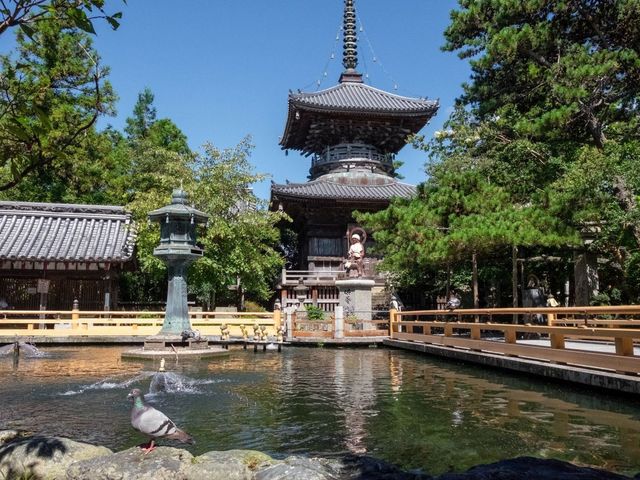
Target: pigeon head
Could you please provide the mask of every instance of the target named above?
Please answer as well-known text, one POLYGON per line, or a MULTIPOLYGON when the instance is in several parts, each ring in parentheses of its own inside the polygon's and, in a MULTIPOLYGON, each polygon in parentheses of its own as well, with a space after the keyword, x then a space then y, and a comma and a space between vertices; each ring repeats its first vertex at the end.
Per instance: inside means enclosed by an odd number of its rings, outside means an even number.
POLYGON ((140 389, 134 388, 136 389, 131 390, 127 397, 129 399, 135 399, 139 398, 143 399, 144 398, 142 393, 140 389))

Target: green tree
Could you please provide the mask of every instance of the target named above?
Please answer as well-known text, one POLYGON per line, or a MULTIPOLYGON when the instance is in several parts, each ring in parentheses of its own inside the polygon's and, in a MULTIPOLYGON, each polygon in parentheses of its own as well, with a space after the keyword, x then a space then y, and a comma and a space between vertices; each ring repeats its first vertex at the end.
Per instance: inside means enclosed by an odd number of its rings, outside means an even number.
POLYGON ((488 136, 484 131, 479 143, 470 147, 477 153, 482 148, 487 169, 508 173, 502 178, 492 177, 506 187, 520 186, 522 201, 551 204, 566 222, 577 226, 596 223, 602 230, 593 246, 625 271, 640 246, 640 226, 637 199, 640 188, 635 166, 640 152, 640 30, 637 19, 640 14, 640 3, 634 0, 606 1, 571 0, 566 2, 536 1, 508 2, 504 1, 476 0, 461 3, 459 10, 452 13, 452 21, 445 33, 447 50, 459 52, 460 57, 470 59, 473 74, 460 100, 477 124, 490 127, 488 136), (528 151, 529 162, 534 168, 525 166, 528 151))
POLYGON ((586 225, 599 225, 600 232, 593 246, 632 277, 636 270, 640 228, 637 198, 640 186, 636 167, 639 156, 640 29, 637 20, 640 14, 640 3, 634 0, 592 2, 588 0, 550 1, 461 0, 445 33, 445 50, 457 52, 472 65, 472 76, 444 128, 428 143, 418 136, 413 142, 429 154, 427 169, 430 178, 414 201, 393 205, 386 214, 367 219, 380 229, 376 234, 390 259, 384 262, 397 270, 409 268, 414 258, 432 261, 437 257, 451 259, 472 250, 483 252, 499 251, 500 244, 572 246, 577 240, 575 231, 586 225), (399 233, 412 234, 424 238, 399 249, 393 237, 399 233), (458 207, 464 206, 445 219, 440 214, 452 206, 458 207), (477 200, 481 208, 471 208, 477 200))
POLYGON ((103 19, 109 23, 114 30, 118 28, 122 13, 118 12, 107 14, 104 9, 105 0, 6 0, 0 3, 0 36, 12 27, 19 26, 26 34, 31 36, 38 23, 52 18, 58 21, 72 25, 89 33, 94 33, 93 21, 97 19, 103 19))
MULTIPOLYGON (((478 0, 461 3, 461 10, 452 12, 452 22, 446 31, 446 50, 459 52, 460 58, 470 58, 473 79, 465 87, 461 101, 480 122, 492 121, 505 144, 530 142, 531 161, 550 165, 555 174, 536 177, 541 186, 553 184, 552 190, 559 188, 567 195, 562 175, 595 177, 583 168, 585 158, 593 156, 600 162, 589 161, 589 167, 603 173, 592 187, 596 202, 584 208, 592 211, 601 207, 601 193, 608 192, 628 218, 637 217, 635 199, 640 184, 624 166, 626 160, 616 152, 623 150, 635 157, 640 136, 640 30, 638 23, 640 4, 634 0, 592 2, 584 0, 573 0, 565 2, 537 1, 508 2, 504 1, 478 0)), ((637 224, 617 225, 622 229, 631 227, 637 244, 640 240, 640 228, 637 224)), ((584 213, 577 210, 578 218, 584 213)))
POLYGON ((140 139, 147 137, 150 127, 156 120, 156 109, 153 105, 154 95, 147 86, 139 95, 133 111, 133 116, 126 119, 126 126, 124 130, 129 138, 140 139))
MULTIPOLYGON (((50 20, 42 20, 36 24, 30 38, 19 32, 17 37, 18 43, 15 59, 8 55, 0 57, 0 171, 0 191, 13 188, 29 175, 38 175, 42 180, 48 176, 64 183, 71 174, 81 176, 77 164, 88 170, 92 169, 90 162, 103 156, 106 139, 99 138, 95 131, 95 122, 100 115, 112 114, 115 96, 107 79, 108 69, 101 66, 99 56, 92 47, 91 39, 85 34, 50 20)), ((66 195, 51 194, 52 200, 59 200, 66 195)))
POLYGON ((270 298, 272 285, 284 262, 276 247, 281 239, 277 223, 285 218, 283 213, 270 211, 253 193, 251 185, 263 179, 264 175, 254 173, 249 158, 252 148, 250 139, 246 138, 234 148, 220 150, 209 144, 204 145, 202 153, 196 156, 193 166, 196 184, 193 198, 197 206, 210 216, 208 228, 201 240, 205 248, 205 258, 195 264, 192 269, 195 289, 200 299, 212 305, 215 298, 227 294, 229 286, 238 283, 243 293, 254 299, 264 301, 270 298))

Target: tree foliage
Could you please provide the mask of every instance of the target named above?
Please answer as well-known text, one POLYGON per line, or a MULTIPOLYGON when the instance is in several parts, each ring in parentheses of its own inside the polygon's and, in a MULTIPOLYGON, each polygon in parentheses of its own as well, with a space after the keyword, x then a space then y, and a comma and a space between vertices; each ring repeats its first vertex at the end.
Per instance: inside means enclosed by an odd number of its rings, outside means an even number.
POLYGON ((15 59, 10 55, 0 56, 0 190, 6 190, 17 185, 27 176, 39 170, 38 174, 53 165, 52 170, 73 168, 68 165, 78 160, 78 152, 95 147, 94 128, 98 116, 112 114, 115 96, 107 79, 108 69, 101 66, 99 56, 92 47, 91 39, 85 34, 52 20, 41 20, 34 28, 30 38, 19 32, 17 37, 18 43, 15 59))
MULTIPOLYGON (((437 262, 456 263, 470 251, 488 254, 498 252, 501 245, 552 247, 561 252, 577 244, 577 232, 587 225, 598 225, 599 234, 592 246, 617 266, 628 285, 637 268, 637 253, 640 240, 640 214, 636 205, 640 186, 637 166, 640 153, 640 27, 640 3, 634 0, 582 0, 554 1, 460 0, 458 9, 451 13, 451 22, 445 33, 445 51, 457 51, 461 58, 470 61, 472 75, 445 126, 429 141, 417 136, 412 143, 428 152, 427 179, 414 200, 394 203, 387 211, 364 218, 386 256, 385 265, 407 280, 424 277, 422 269, 437 262)), ((628 298, 637 298, 637 288, 628 298)))
POLYGON ((16 25, 26 34, 31 36, 39 22, 54 19, 73 26, 88 33, 95 33, 93 22, 98 19, 103 19, 109 23, 114 30, 118 28, 122 13, 117 11, 109 15, 105 10, 105 0, 5 0, 0 3, 0 36, 16 25))

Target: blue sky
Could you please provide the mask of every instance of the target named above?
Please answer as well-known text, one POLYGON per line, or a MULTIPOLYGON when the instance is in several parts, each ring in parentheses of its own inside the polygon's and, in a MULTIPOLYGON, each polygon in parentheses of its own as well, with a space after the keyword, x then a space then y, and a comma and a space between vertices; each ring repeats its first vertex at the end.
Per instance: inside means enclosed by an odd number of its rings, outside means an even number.
MULTIPOLYGON (((115 32, 100 21, 95 45, 104 63, 111 68, 110 80, 119 96, 117 117, 103 119, 101 125, 111 124, 121 129, 141 90, 147 86, 154 92, 158 118, 169 117, 183 130, 194 150, 208 140, 220 148, 234 146, 246 135, 252 135, 255 149, 251 159, 257 172, 268 173, 277 183, 306 181, 311 160, 290 151, 287 157, 278 145, 286 121, 288 90, 316 91, 318 78, 322 80, 321 89, 336 85, 341 69, 342 44, 335 39, 342 22, 343 0, 129 0, 125 6, 118 0, 107 0, 108 7, 124 12, 121 27, 115 32)), ((449 13, 458 3, 452 0, 356 0, 356 12, 365 31, 359 33, 359 71, 369 74, 367 84, 403 95, 441 99, 440 112, 422 132, 429 137, 441 127, 469 74, 469 66, 454 53, 442 52, 443 32, 449 22, 449 13)), ((425 154, 405 147, 398 157, 406 162, 400 172, 410 184, 424 180, 425 154)), ((268 198, 270 180, 254 186, 260 198, 268 198)))

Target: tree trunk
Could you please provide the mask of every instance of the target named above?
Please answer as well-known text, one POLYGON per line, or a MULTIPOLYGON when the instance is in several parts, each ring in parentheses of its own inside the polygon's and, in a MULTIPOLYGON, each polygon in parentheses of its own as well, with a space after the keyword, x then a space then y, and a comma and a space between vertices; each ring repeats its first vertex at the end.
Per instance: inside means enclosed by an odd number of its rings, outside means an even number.
MULTIPOLYGON (((512 250, 512 307, 517 308, 519 303, 518 300, 518 267, 517 263, 518 247, 513 245, 512 250)), ((518 322, 518 315, 513 313, 512 323, 517 324, 518 322)))
MULTIPOLYGON (((627 213, 631 213, 637 211, 637 205, 634 194, 629 189, 626 183, 626 179, 621 175, 616 175, 614 178, 614 189, 615 195, 623 210, 627 213)), ((632 226, 633 234, 637 244, 640 246, 640 226, 636 221, 632 226)))
MULTIPOLYGON (((472 272, 473 294, 473 303, 475 309, 479 308, 479 295, 478 276, 477 253, 473 251, 472 258, 472 272)), ((476 322, 479 321, 476 316, 476 322)))

